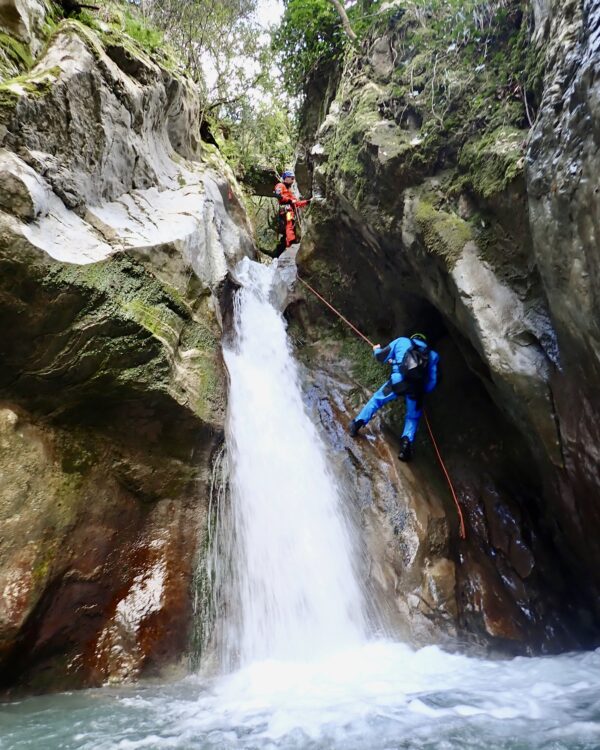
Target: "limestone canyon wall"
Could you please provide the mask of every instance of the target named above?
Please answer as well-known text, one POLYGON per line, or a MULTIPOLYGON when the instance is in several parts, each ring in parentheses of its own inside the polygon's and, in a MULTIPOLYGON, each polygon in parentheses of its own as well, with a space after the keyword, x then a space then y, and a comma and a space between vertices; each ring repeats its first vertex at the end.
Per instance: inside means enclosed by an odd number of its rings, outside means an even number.
POLYGON ((200 142, 198 92, 170 59, 149 55, 105 12, 94 28, 61 16, 55 7, 37 0, 10 1, 1 7, 2 41, 0 97, 0 512, 0 671, 4 688, 55 689, 131 679, 179 663, 188 646, 192 624, 192 581, 198 553, 202 549, 213 456, 222 442, 226 384, 220 353, 219 299, 229 266, 252 250, 250 231, 233 175, 213 147, 200 142))
MULTIPOLYGON (((450 554, 430 553, 425 568, 447 559, 445 589, 452 591, 459 636, 511 652, 554 650, 597 643, 600 618, 598 536, 599 461, 598 324, 598 75, 600 11, 594 2, 514 2, 482 3, 494 13, 478 28, 458 35, 458 18, 423 14, 397 3, 389 7, 362 42, 360 52, 322 70, 309 83, 303 114, 304 128, 298 173, 316 198, 306 218, 300 270, 373 340, 384 342, 417 329, 426 331, 441 355, 443 380, 427 406, 434 430, 460 495, 467 521, 467 541, 458 540, 455 512, 447 489, 440 483, 436 495, 450 523, 450 554)), ((300 341, 318 336, 343 359, 356 387, 343 402, 347 419, 387 375, 372 368, 369 349, 349 342, 346 334, 309 295, 292 313, 300 341)), ((425 432, 421 430, 415 467, 432 481, 441 474, 425 432)), ((391 410, 386 420, 397 430, 402 413, 391 410)), ((419 583, 413 593, 423 599, 425 589, 419 583)))

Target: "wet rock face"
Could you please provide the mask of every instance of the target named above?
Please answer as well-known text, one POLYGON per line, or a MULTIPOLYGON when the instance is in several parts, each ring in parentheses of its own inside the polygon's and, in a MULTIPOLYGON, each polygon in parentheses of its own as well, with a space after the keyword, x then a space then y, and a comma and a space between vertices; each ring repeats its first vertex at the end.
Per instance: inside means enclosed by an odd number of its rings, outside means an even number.
POLYGON ((329 452, 330 466, 340 481, 346 506, 360 532, 360 574, 377 620, 370 625, 378 632, 405 640, 416 646, 449 641, 456 633, 455 565, 448 557, 448 528, 443 506, 428 476, 420 472, 415 473, 396 458, 397 447, 382 430, 378 419, 355 440, 349 436, 345 428, 352 416, 352 405, 357 388, 348 371, 349 362, 340 356, 340 342, 323 347, 318 344, 299 348, 298 355, 308 365, 305 376, 306 403, 312 418, 320 427, 329 452))
MULTIPOLYGON (((413 330, 426 330, 437 347, 451 353, 430 412, 465 503, 468 526, 467 544, 450 541, 457 582, 456 621, 460 635, 513 650, 552 649, 599 642, 597 515, 592 498, 598 495, 598 372, 597 201, 596 75, 599 13, 594 3, 515 3, 506 4, 501 27, 489 31, 488 44, 498 59, 511 60, 511 74, 485 57, 475 59, 452 38, 452 23, 445 32, 425 26, 408 11, 365 39, 360 57, 349 63, 323 113, 316 107, 306 121, 305 160, 311 170, 315 195, 301 255, 301 272, 372 339, 384 342, 413 330), (515 70, 521 85, 519 97, 510 85, 515 70), (446 375, 449 366, 462 375, 453 384, 446 375)), ((313 319, 323 315, 307 300, 313 319)))
POLYGON ((3 82, 0 106, 0 515, 6 533, 0 540, 0 689, 48 690, 132 679, 181 662, 190 637, 192 599, 190 592, 198 551, 202 546, 212 458, 222 440, 226 383, 220 353, 220 303, 229 267, 253 249, 234 178, 214 149, 200 143, 198 133, 199 96, 190 82, 158 65, 128 38, 96 32, 75 21, 61 21, 45 47, 42 5, 33 2, 3 3, 0 17, 8 36, 29 51, 11 67, 0 64, 3 82))
POLYGON ((598 446, 600 418, 600 330, 598 314, 600 302, 599 252, 597 239, 600 220, 600 202, 597 181, 598 162, 597 149, 600 120, 600 85, 597 79, 598 58, 600 47, 600 11, 594 3, 566 3, 553 20, 552 40, 548 55, 550 72, 540 114, 532 133, 528 155, 528 195, 536 261, 543 279, 560 344, 560 366, 552 383, 563 450, 564 469, 559 478, 559 490, 571 512, 562 520, 564 532, 579 551, 584 565, 599 584, 597 561, 600 550, 597 543, 600 520, 593 499, 598 493, 600 457, 598 446))
MULTIPOLYGON (((149 442, 114 426, 112 435, 101 435, 95 430, 51 427, 7 406, 0 413, 0 464, 3 482, 0 510, 6 531, 0 550, 0 580, 3 592, 0 625, 0 656, 3 666, 2 689, 18 684, 21 689, 46 690, 130 679, 180 660, 187 644, 189 621, 188 602, 193 563, 183 551, 194 549, 203 531, 197 496, 207 492, 202 479, 184 459, 161 453, 165 443, 157 439, 152 454, 153 468, 148 467, 149 442)), ((200 464, 209 462, 206 441, 196 439, 195 456, 200 464)))

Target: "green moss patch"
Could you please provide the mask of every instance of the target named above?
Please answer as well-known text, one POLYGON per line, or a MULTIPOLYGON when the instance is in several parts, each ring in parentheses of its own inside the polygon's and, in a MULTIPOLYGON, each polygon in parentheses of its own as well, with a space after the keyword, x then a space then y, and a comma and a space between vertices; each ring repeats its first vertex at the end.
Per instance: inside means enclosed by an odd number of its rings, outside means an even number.
POLYGON ((372 85, 363 89, 354 101, 348 100, 342 103, 342 112, 339 123, 328 146, 330 155, 327 170, 328 174, 340 176, 348 187, 348 192, 347 196, 353 199, 355 203, 359 203, 365 184, 365 166, 367 162, 364 151, 367 135, 376 123, 380 121, 377 103, 380 91, 372 85))
POLYGON ((22 75, 13 77, 0 84, 0 124, 5 124, 10 121, 22 97, 29 97, 33 98, 45 96, 51 92, 60 73, 60 68, 55 67, 39 72, 34 75, 22 75))
POLYGON ((18 74, 30 68, 33 63, 33 59, 27 46, 6 33, 0 31, 0 78, 6 79, 18 74))
POLYGON ((135 321, 147 330, 154 336, 168 344, 173 349, 177 346, 182 326, 182 322, 179 316, 167 307, 163 305, 152 305, 139 298, 124 301, 122 309, 135 321))
POLYGON ((468 178, 474 191, 486 200, 504 191, 516 178, 523 175, 525 165, 523 144, 528 132, 508 127, 501 127, 477 141, 467 143, 461 152, 459 164, 468 174, 468 178))
POLYGON ((472 239, 471 229, 469 225, 457 216, 437 209, 426 201, 422 200, 418 206, 415 218, 423 238, 426 249, 431 253, 442 257, 450 267, 458 260, 467 242, 472 239))
POLYGON ((145 23, 142 19, 112 3, 108 3, 102 10, 102 14, 106 20, 102 20, 96 13, 84 10, 77 14, 75 21, 71 20, 70 23, 76 22, 82 27, 92 31, 104 48, 120 47, 132 58, 137 58, 144 62, 149 63, 153 62, 175 75, 180 72, 181 66, 174 51, 164 38, 162 32, 145 23))
POLYGON ((361 386, 371 391, 377 390, 385 381, 387 377, 388 370, 377 361, 373 355, 372 349, 363 342, 355 337, 350 338, 346 336, 342 340, 340 355, 351 362, 351 375, 361 386))
POLYGON ((13 77, 0 85, 0 92, 13 92, 17 97, 23 95, 42 96, 50 92, 61 72, 60 67, 56 66, 45 70, 36 72, 35 74, 27 74, 13 77))

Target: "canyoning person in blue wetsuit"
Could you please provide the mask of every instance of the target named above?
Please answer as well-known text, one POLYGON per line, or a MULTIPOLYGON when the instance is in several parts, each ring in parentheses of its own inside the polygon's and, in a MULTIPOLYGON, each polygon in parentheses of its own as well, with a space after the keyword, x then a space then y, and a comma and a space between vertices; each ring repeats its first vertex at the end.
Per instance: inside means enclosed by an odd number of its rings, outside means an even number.
POLYGON ((391 364, 392 370, 390 378, 372 397, 357 416, 349 423, 350 436, 355 437, 381 407, 403 395, 406 403, 406 417, 400 444, 399 458, 404 461, 410 460, 413 451, 412 447, 422 412, 424 395, 432 391, 437 385, 439 354, 428 347, 425 335, 416 332, 410 338, 402 337, 396 339, 382 349, 380 345, 373 346, 373 353, 378 362, 391 364))

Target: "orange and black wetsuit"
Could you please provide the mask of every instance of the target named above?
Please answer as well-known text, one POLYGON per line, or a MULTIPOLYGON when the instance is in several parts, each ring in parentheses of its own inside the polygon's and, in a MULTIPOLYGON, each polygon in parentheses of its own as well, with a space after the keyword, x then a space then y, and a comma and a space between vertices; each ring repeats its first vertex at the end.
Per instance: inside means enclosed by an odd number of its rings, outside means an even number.
POLYGON ((290 187, 282 182, 278 182, 274 189, 274 194, 279 202, 279 220, 278 222, 279 232, 282 236, 277 251, 277 256, 297 241, 295 225, 296 219, 296 209, 306 206, 309 201, 298 199, 292 191, 290 187))

